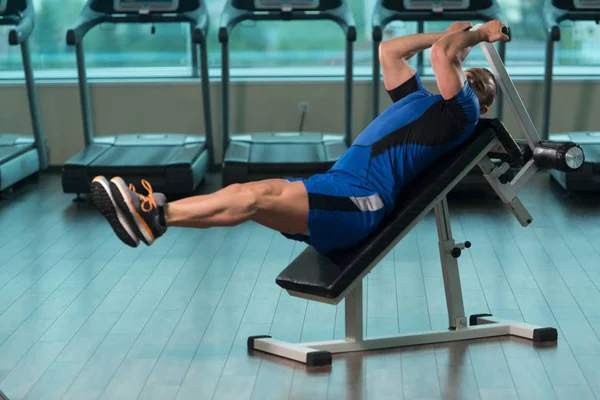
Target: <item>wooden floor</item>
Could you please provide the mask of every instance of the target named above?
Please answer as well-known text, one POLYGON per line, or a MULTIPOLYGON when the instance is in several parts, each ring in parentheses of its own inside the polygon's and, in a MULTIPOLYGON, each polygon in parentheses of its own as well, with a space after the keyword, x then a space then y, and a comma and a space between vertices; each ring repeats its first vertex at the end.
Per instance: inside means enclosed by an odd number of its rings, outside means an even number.
MULTIPOLYGON (((474 244, 459 260, 467 315, 490 312, 497 316, 559 329, 559 343, 537 347, 527 340, 502 338, 335 356, 332 368, 313 369, 265 354, 248 354, 245 341, 249 335, 269 334, 286 341, 307 341, 343 338, 343 304, 337 307, 292 298, 274 283, 276 275, 305 247, 253 223, 227 229, 195 230, 172 229, 152 247, 128 248, 117 239, 101 216, 88 204, 72 204, 73 195, 63 195, 58 175, 45 175, 0 202, 0 388, 10 400, 23 399, 237 399, 567 399, 571 400, 600 398, 600 216, 598 204, 564 197, 549 185, 547 177, 541 175, 524 191, 522 199, 534 217, 534 223, 526 229, 499 203, 450 204, 455 240, 469 240, 474 244)), ((367 335, 376 335, 446 328, 447 319, 434 220, 431 215, 397 246, 368 277, 364 285, 367 335)))

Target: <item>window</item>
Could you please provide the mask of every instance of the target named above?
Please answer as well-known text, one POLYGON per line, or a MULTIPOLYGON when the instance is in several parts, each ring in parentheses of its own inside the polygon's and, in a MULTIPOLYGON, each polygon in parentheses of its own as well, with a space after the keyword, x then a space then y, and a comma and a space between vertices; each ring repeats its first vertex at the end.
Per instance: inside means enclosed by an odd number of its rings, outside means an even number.
MULTIPOLYGON (((75 62, 74 51, 67 49, 65 39, 66 29, 76 20, 84 0, 33 0, 36 18, 34 31, 30 41, 32 64, 38 76, 40 70, 66 70, 69 77, 74 77, 75 62)), ((10 26, 0 27, 0 62, 4 65, 8 65, 7 70, 2 71, 2 78, 23 78, 20 46, 9 46, 7 38, 10 26)))
MULTIPOLYGON (((166 24, 156 25, 154 35, 150 24, 100 24, 86 34, 84 41, 85 58, 89 77, 129 77, 139 75, 138 69, 151 69, 150 75, 157 76, 190 75, 191 70, 190 35, 189 24, 166 24)), ((31 41, 31 50, 33 62, 37 77, 72 78, 76 76, 75 47, 66 45, 66 32, 76 21, 86 0, 34 0, 34 5, 36 17, 35 28, 31 41)), ((8 46, 7 41, 3 40, 0 46, 0 61, 14 72, 5 76, 22 77, 21 53, 17 46, 8 46)), ((2 37, 6 37, 10 27, 1 28, 2 37)))
MULTIPOLYGON (((253 75, 266 77, 308 75, 342 76, 345 57, 345 37, 339 26, 329 21, 299 21, 285 22, 264 21, 239 23, 230 36, 230 63, 233 75, 253 75)), ((149 24, 103 25, 95 28, 87 34, 84 43, 88 76, 95 77, 127 78, 139 75, 157 77, 190 76, 192 63, 189 27, 185 24, 158 24, 153 35, 149 24)), ((36 25, 31 45, 33 63, 37 77, 75 77, 75 50, 65 40, 66 30, 74 24, 86 0, 33 0, 36 11, 36 25)), ((542 76, 543 72, 546 37, 542 21, 542 0, 498 0, 513 33, 513 41, 507 45, 507 65, 511 73, 542 76)), ((561 24, 562 38, 555 46, 555 74, 560 75, 594 73, 600 63, 600 51, 596 44, 600 38, 600 28, 593 22, 566 23, 561 24)), ((358 37, 354 45, 354 71, 357 76, 369 77, 371 73, 372 51, 370 20, 374 0, 349 0, 354 14, 358 37)), ((220 76, 221 46, 217 38, 220 15, 226 0, 207 0, 210 19, 209 44, 209 65, 213 75, 220 76)), ((8 46, 6 36, 10 28, 0 26, 0 61, 4 67, 1 73, 1 78, 22 78, 21 57, 18 47, 8 46)), ((394 22, 385 29, 385 38, 417 32, 417 23, 394 22)), ((469 65, 486 65, 483 55, 477 47, 468 60, 469 65)), ((425 31, 444 30, 448 23, 425 23, 425 31)), ((424 55, 425 73, 430 73, 428 53, 424 55)))
MULTIPOLYGON (((191 64, 189 24, 160 24, 153 27, 149 24, 115 24, 105 23, 95 27, 86 34, 83 44, 89 77, 101 77, 106 75, 114 77, 131 76, 139 68, 152 67, 157 75, 173 75, 177 69, 179 74, 190 74, 191 64)), ((86 0, 37 0, 36 9, 36 31, 34 35, 34 47, 38 52, 37 67, 42 70, 57 69, 73 76, 75 65, 75 51, 73 47, 66 44, 66 32, 77 20, 86 0)))
MULTIPOLYGON (((345 62, 346 36, 340 27, 333 21, 246 21, 237 25, 230 34, 230 65, 234 76, 236 70, 252 68, 258 66, 268 69, 267 75, 279 75, 287 73, 282 67, 294 67, 292 74, 299 75, 327 75, 331 74, 342 75, 345 62)), ((355 65, 371 65, 371 56, 370 31, 367 27, 367 22, 370 12, 366 0, 350 0, 357 28, 358 38, 354 45, 354 57, 355 65)), ((220 44, 217 39, 218 23, 225 0, 213 0, 209 6, 211 21, 211 59, 214 66, 220 66, 220 44)))

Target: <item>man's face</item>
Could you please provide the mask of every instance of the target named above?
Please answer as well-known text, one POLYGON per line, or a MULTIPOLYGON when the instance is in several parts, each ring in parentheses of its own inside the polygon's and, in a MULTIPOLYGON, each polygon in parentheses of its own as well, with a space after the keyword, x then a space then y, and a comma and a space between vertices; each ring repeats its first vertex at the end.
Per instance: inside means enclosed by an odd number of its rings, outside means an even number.
POLYGON ((480 103, 480 113, 483 114, 488 111, 490 104, 485 104, 487 99, 495 93, 496 89, 495 84, 490 74, 486 70, 478 68, 471 68, 465 71, 465 75, 472 89, 476 95, 480 103))

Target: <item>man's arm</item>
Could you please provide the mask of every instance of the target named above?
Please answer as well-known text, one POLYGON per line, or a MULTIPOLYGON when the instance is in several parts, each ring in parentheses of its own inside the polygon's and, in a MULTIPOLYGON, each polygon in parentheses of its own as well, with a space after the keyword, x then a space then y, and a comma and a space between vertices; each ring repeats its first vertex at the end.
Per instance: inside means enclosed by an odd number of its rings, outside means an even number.
POLYGON ((379 57, 386 90, 393 90, 411 78, 415 74, 415 70, 406 62, 412 57, 419 52, 429 48, 435 43, 446 35, 456 31, 460 31, 472 27, 472 24, 467 22, 455 22, 448 27, 446 31, 435 33, 427 33, 415 34, 394 38, 381 43, 379 47, 379 57))
POLYGON ((448 100, 456 96, 462 89, 464 85, 466 77, 462 68, 462 63, 469 53, 472 47, 484 41, 492 43, 499 40, 509 40, 508 36, 501 32, 503 25, 500 21, 494 20, 485 24, 479 29, 475 31, 458 31, 443 37, 432 45, 431 52, 431 64, 435 74, 438 87, 443 98, 448 100))
POLYGON ((379 57, 382 70, 384 85, 386 90, 393 90, 412 77, 416 71, 409 65, 407 61, 418 52, 426 49, 430 47, 442 37, 443 33, 424 33, 409 35, 392 39, 381 43, 379 47, 379 57))

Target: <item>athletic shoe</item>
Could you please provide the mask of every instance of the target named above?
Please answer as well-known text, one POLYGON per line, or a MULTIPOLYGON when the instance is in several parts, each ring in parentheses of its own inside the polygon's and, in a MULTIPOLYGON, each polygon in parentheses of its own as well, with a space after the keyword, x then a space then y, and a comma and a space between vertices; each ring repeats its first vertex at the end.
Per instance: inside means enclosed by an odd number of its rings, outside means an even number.
POLYGON ((91 183, 91 194, 93 202, 108 222, 121 241, 131 247, 137 247, 140 241, 131 224, 124 213, 120 210, 111 192, 109 181, 104 176, 96 176, 91 183))
POLYGON ((166 197, 161 193, 154 193, 150 184, 145 180, 140 181, 148 193, 147 197, 138 193, 133 185, 127 185, 123 179, 119 177, 113 177, 110 182, 110 189, 118 207, 125 215, 137 236, 145 243, 150 246, 156 239, 164 234, 167 228, 164 219, 163 208, 166 203, 166 197))

